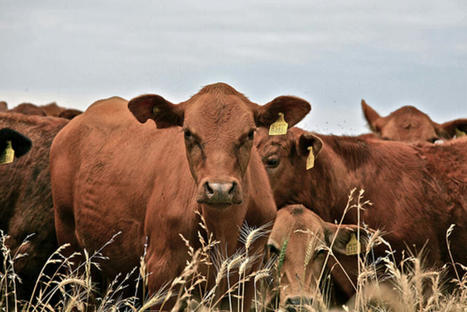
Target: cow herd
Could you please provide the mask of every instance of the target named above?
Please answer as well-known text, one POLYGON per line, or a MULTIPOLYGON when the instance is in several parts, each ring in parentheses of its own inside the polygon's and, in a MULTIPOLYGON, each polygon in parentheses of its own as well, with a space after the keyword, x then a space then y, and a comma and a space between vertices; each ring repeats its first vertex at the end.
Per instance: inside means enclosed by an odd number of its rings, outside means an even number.
MULTIPOLYGON (((250 253, 264 256, 251 259, 247 271, 252 272, 261 267, 267 257, 281 257, 279 302, 289 311, 295 311, 298 305, 313 303, 327 250, 332 250, 340 264, 331 271, 333 280, 340 290, 336 302, 343 303, 354 295, 358 272, 356 256, 365 248, 368 229, 380 229, 392 247, 397 262, 409 246, 417 250, 425 249, 426 265, 439 268, 452 261, 467 265, 467 135, 467 118, 439 124, 414 107, 405 106, 383 118, 362 99, 362 108, 372 133, 354 137, 317 134, 294 127, 312 108, 306 100, 291 96, 280 96, 263 105, 256 104, 227 84, 217 83, 205 87, 186 101, 174 105, 160 95, 150 94, 127 100, 117 97, 97 101, 84 112, 60 108, 55 104, 38 107, 28 103, 0 113, 0 144, 3 160, 11 148, 16 154, 0 166, 1 230, 9 235, 6 243, 13 251, 29 254, 15 263, 15 270, 23 280, 22 292, 27 295, 47 258, 60 244, 71 244, 66 253, 98 250, 110 240, 116 238, 101 252, 109 259, 102 264, 98 279, 104 282, 139 265, 143 255, 148 273, 147 288, 151 295, 181 274, 187 262, 186 242, 199 249, 200 219, 217 242, 217 247, 224 257, 232 257, 244 246, 239 237, 243 223, 256 228, 267 226, 271 233, 258 239, 248 248, 250 253), (365 189, 365 199, 372 203, 363 209, 345 210, 350 190, 356 188, 365 189), (455 223, 448 250, 445 238, 447 229, 455 223), (312 245, 307 238, 311 235, 316 238, 312 245), (335 225, 335 220, 342 220, 344 225, 335 225)), ((245 282, 242 311, 250 308, 255 289, 252 280, 245 282)), ((208 288, 219 282, 206 266, 198 268, 208 277, 206 283, 208 288)), ((446 275, 451 278, 464 273, 461 266, 451 265, 446 275)), ((386 256, 385 246, 377 246, 372 251, 375 258, 386 256)), ((228 284, 222 280, 217 293, 225 293, 228 284)), ((176 303, 170 300, 164 303, 164 309, 176 303)))

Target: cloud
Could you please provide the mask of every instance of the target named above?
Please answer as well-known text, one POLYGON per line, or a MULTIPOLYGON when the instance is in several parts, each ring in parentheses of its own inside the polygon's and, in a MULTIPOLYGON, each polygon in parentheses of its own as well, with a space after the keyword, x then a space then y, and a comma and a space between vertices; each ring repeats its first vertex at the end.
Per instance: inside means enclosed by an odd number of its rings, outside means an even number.
POLYGON ((68 1, 50 0, 38 2, 0 0, 0 39, 4 47, 0 51, 0 94, 9 94, 11 100, 49 94, 81 108, 86 108, 85 101, 113 95, 121 95, 128 98, 144 92, 162 92, 174 100, 184 100, 205 84, 221 80, 231 83, 253 100, 263 103, 280 94, 295 94, 311 100, 314 108, 311 117, 304 124, 311 129, 326 129, 338 133, 346 132, 357 133, 365 130, 359 106, 362 96, 383 113, 388 113, 402 103, 416 104, 439 120, 467 115, 466 103, 467 57, 466 45, 467 21, 464 16, 467 6, 465 1, 351 1, 347 0, 259 1, 151 1, 147 0, 127 1, 68 1))

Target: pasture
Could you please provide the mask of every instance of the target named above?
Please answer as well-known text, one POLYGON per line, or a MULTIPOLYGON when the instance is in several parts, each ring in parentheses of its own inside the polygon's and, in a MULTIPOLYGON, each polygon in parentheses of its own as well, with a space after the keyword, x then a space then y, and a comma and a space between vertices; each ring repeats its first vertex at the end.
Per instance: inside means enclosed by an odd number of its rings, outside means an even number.
POLYGON ((214 0, 0 1, 0 312, 99 312, 190 311, 269 312, 467 312, 467 13, 467 0, 395 0, 388 2, 360 0, 256 0, 218 1, 214 0))
MULTIPOLYGON (((2 233, 1 239, 3 258, 0 286, 1 295, 0 308, 5 311, 149 311, 151 306, 165 302, 175 296, 176 304, 171 311, 218 311, 219 302, 214 295, 217 284, 206 291, 206 295, 200 298, 196 288, 204 287, 208 277, 196 271, 203 264, 210 267, 210 274, 214 274, 218 283, 226 276, 240 275, 239 281, 229 287, 228 301, 241 301, 243 281, 253 280, 255 287, 255 297, 250 311, 291 311, 279 308, 278 283, 280 267, 286 253, 282 249, 279 255, 266 259, 259 270, 245 274, 245 268, 255 255, 248 254, 248 244, 256 239, 269 233, 260 228, 252 228, 245 224, 242 228, 241 241, 247 248, 226 259, 219 257, 216 263, 210 262, 210 254, 216 251, 217 242, 204 233, 199 233, 199 238, 202 248, 194 250, 184 238, 180 237, 186 244, 186 251, 189 257, 182 274, 151 296, 146 295, 144 289, 147 284, 147 273, 144 260, 130 272, 117 276, 105 290, 97 289, 91 271, 106 265, 100 253, 109 244, 113 244, 114 237, 99 250, 92 254, 85 253, 85 261, 77 268, 73 265, 72 255, 67 257, 62 255, 65 245, 56 250, 49 258, 35 284, 34 290, 29 299, 18 299, 16 293, 22 282, 14 271, 14 262, 28 255, 14 254, 5 246, 6 233, 2 233), (140 292, 132 294, 124 293, 127 288, 136 288, 140 292), (49 266, 55 269, 49 276, 44 273, 49 266)), ((448 288, 444 270, 435 270, 424 266, 423 254, 405 254, 402 262, 396 263, 391 252, 391 246, 381 237, 381 232, 375 231, 371 235, 364 251, 358 258, 359 268, 358 283, 354 285, 356 292, 351 302, 339 308, 326 308, 329 304, 331 288, 331 283, 321 283, 328 286, 317 292, 313 305, 303 305, 303 311, 384 311, 425 312, 439 311, 448 312, 467 311, 467 274, 450 281, 456 285, 448 288), (388 256, 378 260, 377 264, 369 260, 372 247, 383 243, 388 249, 388 256)), ((364 209, 369 203, 364 201, 364 191, 351 190, 345 211, 364 209)), ((334 257, 331 245, 328 249, 326 261, 334 257)), ((449 237, 454 227, 446 230, 446 244, 450 244, 449 237)), ((445 266, 463 267, 454 260, 445 266)), ((332 277, 323 273, 322 280, 330 280, 332 277)), ((201 217, 202 230, 207 230, 201 217)))

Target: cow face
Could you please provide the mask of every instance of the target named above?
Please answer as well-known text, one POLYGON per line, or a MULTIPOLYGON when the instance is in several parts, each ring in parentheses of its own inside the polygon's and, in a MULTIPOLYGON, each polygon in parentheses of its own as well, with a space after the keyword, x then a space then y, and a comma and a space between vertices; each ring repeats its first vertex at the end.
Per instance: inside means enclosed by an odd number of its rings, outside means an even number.
POLYGON ((27 153, 30 149, 32 145, 31 140, 27 137, 16 131, 9 128, 2 128, 0 131, 0 163, 8 163, 13 161, 14 157, 18 158, 22 156, 27 153), (11 157, 6 156, 8 152, 11 157))
POLYGON ((409 142, 426 141, 432 143, 440 139, 451 139, 463 133, 467 132, 467 119, 459 119, 441 124, 432 121, 429 116, 412 106, 403 106, 386 117, 382 117, 362 99, 362 108, 364 115, 368 122, 370 129, 380 137, 384 139, 409 142))
MULTIPOLYGON (((269 255, 275 255, 277 259, 277 280, 279 287, 280 305, 288 311, 304 311, 303 306, 312 305, 315 298, 315 307, 320 300, 316 300, 320 293, 320 281, 324 278, 328 251, 331 250, 335 253, 346 254, 346 248, 350 241, 357 236, 358 227, 353 225, 337 225, 323 221, 319 216, 301 205, 289 205, 279 210, 271 233, 268 242, 269 255)), ((360 250, 364 250, 364 240, 362 235, 360 250)))
POLYGON ((322 148, 322 140, 313 134, 302 130, 298 128, 293 128, 288 131, 286 135, 276 136, 270 136, 266 130, 258 130, 258 134, 255 143, 263 163, 267 171, 278 208, 290 203, 289 199, 294 199, 293 202, 298 203, 305 202, 299 198, 304 189, 302 184, 307 182, 302 180, 307 172, 306 165, 307 159, 312 152, 315 161, 322 148))
POLYGON ((235 204, 240 204, 244 199, 245 176, 253 146, 253 141, 256 129, 262 127, 266 128, 276 121, 279 113, 283 113, 287 122, 292 126, 302 119, 311 108, 307 102, 299 98, 288 96, 279 97, 263 106, 252 103, 244 96, 231 87, 222 83, 205 86, 200 92, 185 102, 175 105, 157 95, 146 95, 135 98, 129 102, 128 107, 138 120, 143 123, 148 119, 154 120, 158 128, 162 128, 178 126, 182 128, 185 144, 187 158, 192 175, 198 186, 197 199, 199 203, 221 207, 225 207, 235 204))

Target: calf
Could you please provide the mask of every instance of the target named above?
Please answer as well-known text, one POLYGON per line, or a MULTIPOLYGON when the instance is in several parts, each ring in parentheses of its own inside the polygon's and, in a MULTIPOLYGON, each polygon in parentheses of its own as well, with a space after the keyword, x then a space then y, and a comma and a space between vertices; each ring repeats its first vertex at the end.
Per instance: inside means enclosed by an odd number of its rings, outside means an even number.
MULTIPOLYGON (((12 113, 0 113, 0 127, 15 129, 28 137, 31 141, 26 141, 20 137, 26 144, 18 145, 12 138, 12 145, 16 157, 21 156, 30 148, 29 153, 17 159, 12 163, 7 165, 0 165, 0 229, 9 236, 6 242, 13 254, 26 253, 26 256, 15 261, 15 271, 24 283, 17 288, 21 297, 28 295, 35 283, 39 272, 49 256, 57 247, 53 219, 53 206, 50 186, 49 155, 50 146, 53 139, 60 129, 66 125, 67 120, 58 118, 34 116, 12 113), (29 234, 34 234, 25 245, 20 245, 29 234)), ((7 131, 8 136, 4 136, 5 130, 1 129, 1 138, 11 138, 11 131, 7 131)))
MULTIPOLYGON (((271 300, 276 301, 277 296, 281 310, 290 311, 307 311, 307 307, 322 308, 337 307, 344 303, 352 309, 354 304, 354 298, 346 302, 339 301, 339 286, 334 284, 329 275, 328 263, 335 263, 333 257, 328 255, 329 251, 336 255, 348 258, 349 261, 342 263, 344 271, 350 276, 356 276, 358 272, 358 260, 356 256, 359 252, 367 254, 366 245, 368 232, 354 225, 338 225, 324 221, 316 214, 302 205, 289 205, 279 210, 268 241, 269 254, 278 258, 276 282, 279 290, 271 300)), ((380 282, 377 286, 370 283, 362 288, 359 295, 367 300, 379 301, 391 307, 395 311, 402 311, 400 303, 389 285, 380 282)), ((357 286, 357 281, 354 277, 353 283, 357 286)))
MULTIPOLYGON (((457 224, 451 236, 451 250, 455 260, 463 264, 467 263, 467 250, 463 247, 467 239, 467 221, 465 217, 467 210, 467 139, 458 139, 442 145, 423 144, 415 145, 378 140, 313 134, 294 127, 288 131, 287 135, 279 136, 270 136, 264 131, 259 131, 256 143, 264 164, 269 175, 277 206, 281 207, 288 204, 299 203, 307 206, 327 222, 332 222, 341 218, 348 199, 349 191, 355 187, 365 189, 365 198, 373 203, 361 212, 361 221, 376 229, 380 229, 386 232, 385 236, 400 257, 402 251, 408 246, 421 250, 426 243, 427 265, 441 266, 450 261, 445 239, 446 231, 451 224, 457 224)), ((350 224, 358 224, 357 210, 353 209, 345 215, 344 222, 350 224)), ((343 276, 335 276, 348 296, 353 294, 352 288, 343 276)), ((384 255, 384 249, 375 249, 376 255, 384 255)))
POLYGON ((362 99, 361 105, 365 117, 371 130, 378 136, 386 140, 392 140, 410 142, 425 141, 433 143, 439 140, 445 140, 464 135, 467 130, 467 119, 458 119, 440 124, 432 121, 430 117, 413 106, 404 106, 393 112, 386 117, 382 117, 362 99))
MULTIPOLYGON (((182 234, 195 249, 200 246, 197 234, 200 230, 198 212, 205 218, 208 231, 218 242, 224 257, 230 257, 240 246, 238 242, 239 228, 245 221, 252 226, 260 226, 275 220, 276 208, 266 173, 253 142, 256 128, 269 127, 282 112, 289 125, 297 124, 311 108, 303 99, 287 96, 278 97, 264 106, 257 105, 228 85, 220 83, 207 86, 187 101, 174 105, 158 95, 146 95, 135 98, 128 102, 120 98, 112 98, 95 103, 83 114, 72 120, 55 139, 51 153, 51 166, 56 228, 59 244, 70 243, 74 250, 97 250, 119 231, 123 234, 103 251, 111 260, 103 268, 103 274, 109 278, 120 272, 126 272, 138 265, 147 237, 148 244, 146 257, 149 293, 153 293, 181 273, 187 260, 186 247, 178 235, 182 234), (154 122, 145 123, 149 119, 154 122)), ((247 285, 245 307, 249 306, 252 290, 251 285, 247 285)), ((251 252, 264 246, 258 240, 251 252)), ((208 277, 208 285, 213 286, 213 275, 208 277)))

